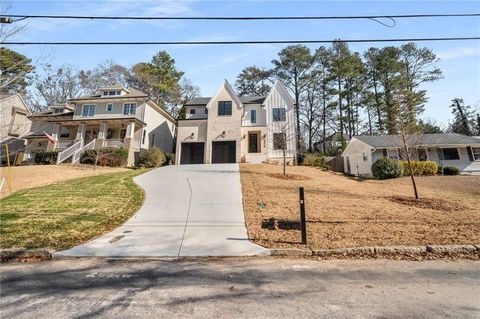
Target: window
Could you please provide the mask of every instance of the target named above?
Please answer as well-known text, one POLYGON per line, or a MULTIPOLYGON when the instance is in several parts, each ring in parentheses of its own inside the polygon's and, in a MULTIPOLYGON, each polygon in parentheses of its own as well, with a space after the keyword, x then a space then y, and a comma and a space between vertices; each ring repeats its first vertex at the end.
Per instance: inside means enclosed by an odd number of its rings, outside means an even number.
POLYGON ((95 115, 95 105, 83 105, 82 116, 83 117, 91 117, 95 115))
POLYGON ((62 127, 60 133, 60 138, 69 138, 70 136, 70 130, 68 128, 64 127, 62 127))
POLYGON ((273 133, 273 146, 274 150, 283 150, 286 146, 286 133, 273 133))
POLYGON ((196 111, 193 107, 192 110, 191 108, 189 113, 192 115, 193 115, 197 112, 196 111))
POLYGON ((418 160, 421 161, 426 161, 428 160, 427 151, 426 149, 420 148, 418 149, 417 150, 418 160))
POLYGON ((64 109, 62 108, 56 108, 58 109, 54 109, 54 114, 57 114, 64 113, 64 109))
POLYGON ((109 96, 113 96, 116 95, 116 91, 109 91, 109 96))
POLYGON ((126 103, 124 104, 123 115, 135 115, 136 107, 136 103, 126 103))
POLYGON ((443 148, 442 150, 443 158, 446 160, 459 160, 460 158, 459 153, 457 148, 443 148))
POLYGON ((110 104, 107 104, 107 112, 111 112, 113 108, 113 104, 112 103, 108 103, 110 104))
POLYGON ((151 143, 150 147, 153 147, 154 145, 155 134, 153 133, 152 132, 151 138, 150 145, 151 143))
POLYGON ((363 161, 367 161, 368 159, 367 153, 364 152, 363 155, 363 161))
POLYGON ((145 131, 144 129, 142 139, 142 144, 145 144, 146 133, 146 129, 145 131))
POLYGON ((397 160, 399 159, 398 150, 396 149, 386 149, 386 154, 388 158, 392 159, 397 160))
POLYGON ((232 115, 232 101, 219 101, 218 104, 218 115, 221 116, 227 116, 232 115))
POLYGON ((205 113, 204 111, 205 115, 208 115, 208 110, 209 109, 205 108, 205 113))
POLYGON ((284 121, 286 120, 286 116, 285 109, 283 108, 274 108, 272 109, 273 115, 273 121, 284 121))
POLYGON ((116 95, 121 95, 121 91, 119 90, 117 90, 116 93, 116 95))
POLYGON ((480 160, 480 147, 473 147, 471 148, 474 159, 475 160, 480 160))
POLYGON ((251 123, 256 123, 256 110, 251 110, 251 123))
POLYGON ((104 91, 103 94, 103 96, 107 96, 108 95, 108 91, 104 91))
POLYGON ((121 129, 120 132, 120 139, 124 139, 126 136, 126 129, 121 129))

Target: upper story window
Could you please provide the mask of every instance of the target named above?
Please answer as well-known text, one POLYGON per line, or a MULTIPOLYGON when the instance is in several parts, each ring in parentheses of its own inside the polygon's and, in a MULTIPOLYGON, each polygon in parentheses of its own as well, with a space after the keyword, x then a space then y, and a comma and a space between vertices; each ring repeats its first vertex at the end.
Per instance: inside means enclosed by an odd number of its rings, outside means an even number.
POLYGON ((284 108, 272 108, 273 121, 286 121, 286 113, 284 108))
POLYGON ((251 110, 250 118, 251 122, 252 123, 256 123, 256 110, 251 110))
POLYGON ((193 115, 196 113, 196 109, 192 108, 191 108, 189 112, 192 116, 193 115))
POLYGON ((83 105, 82 113, 82 117, 91 117, 95 115, 95 110, 96 106, 94 105, 83 105))
POLYGON ((113 109, 113 105, 114 104, 110 103, 108 104, 107 105, 107 112, 111 112, 113 109))
POLYGON ((208 110, 206 107, 204 110, 205 115, 208 115, 208 110))
POLYGON ((136 109, 136 103, 126 103, 124 104, 123 115, 135 115, 136 109))
POLYGON ((458 148, 443 148, 442 150, 443 156, 445 160, 459 160, 460 158, 459 151, 458 153, 458 148))
POLYGON ((103 91, 102 95, 105 96, 117 96, 121 95, 121 90, 109 90, 107 91, 103 91))
POLYGON ((227 116, 232 115, 232 101, 219 101, 218 104, 218 115, 221 116, 227 116))
POLYGON ((62 108, 55 108, 53 113, 56 114, 64 113, 64 109, 62 108))

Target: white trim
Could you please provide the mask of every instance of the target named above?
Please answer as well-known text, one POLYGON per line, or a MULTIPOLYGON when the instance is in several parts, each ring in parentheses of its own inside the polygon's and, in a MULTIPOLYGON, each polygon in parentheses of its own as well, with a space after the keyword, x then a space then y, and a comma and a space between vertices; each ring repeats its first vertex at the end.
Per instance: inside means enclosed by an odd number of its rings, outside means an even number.
POLYGON ((451 161, 462 160, 461 151, 460 153, 460 148, 458 147, 439 147, 442 151, 442 155, 443 159, 441 160, 446 161, 451 161), (458 159, 446 159, 443 152, 443 149, 457 149, 458 157, 458 159))
POLYGON ((106 108, 106 112, 110 113, 111 112, 113 111, 113 103, 107 103, 106 108), (111 106, 111 108, 109 111, 109 107, 111 106))
POLYGON ((124 102, 122 112, 123 116, 131 116, 131 115, 135 116, 136 114, 137 109, 138 105, 136 102, 124 102), (135 110, 133 114, 131 112, 131 105, 135 104, 135 110), (128 113, 126 115, 125 112, 125 106, 128 105, 129 105, 128 113))
POLYGON ((480 147, 470 147, 472 155, 474 161, 480 161, 480 154, 478 158, 476 157, 474 152, 474 148, 479 150, 480 152, 480 147))

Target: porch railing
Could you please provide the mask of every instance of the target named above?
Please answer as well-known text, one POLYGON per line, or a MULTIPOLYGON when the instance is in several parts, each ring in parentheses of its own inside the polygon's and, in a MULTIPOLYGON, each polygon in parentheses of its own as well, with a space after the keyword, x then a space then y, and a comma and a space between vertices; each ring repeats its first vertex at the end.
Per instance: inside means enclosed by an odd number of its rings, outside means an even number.
POLYGON ((106 139, 104 142, 104 146, 107 147, 123 147, 124 145, 123 139, 106 139))
POLYGON ((76 163, 80 161, 81 156, 85 153, 85 151, 90 149, 94 149, 96 144, 96 139, 94 139, 81 148, 76 150, 73 154, 72 161, 72 163, 76 163))
POLYGON ((57 165, 58 164, 64 161, 74 154, 75 152, 76 151, 81 148, 82 141, 78 141, 74 143, 73 144, 62 151, 58 153, 57 161, 57 165))
POLYGON ((72 146, 74 143, 75 145, 75 140, 58 140, 57 143, 56 148, 59 149, 63 149, 65 150, 72 146))

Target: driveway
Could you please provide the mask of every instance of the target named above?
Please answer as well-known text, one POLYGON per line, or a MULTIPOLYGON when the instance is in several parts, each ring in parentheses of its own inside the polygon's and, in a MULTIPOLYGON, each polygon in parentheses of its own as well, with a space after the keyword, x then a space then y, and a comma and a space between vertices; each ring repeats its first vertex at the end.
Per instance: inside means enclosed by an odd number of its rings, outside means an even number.
POLYGON ((166 166, 136 177, 134 181, 144 189, 146 194, 145 202, 138 212, 121 227, 90 242, 56 254, 60 256, 219 256, 241 256, 266 254, 267 250, 249 241, 244 220, 239 164, 203 164, 196 165, 166 166))

